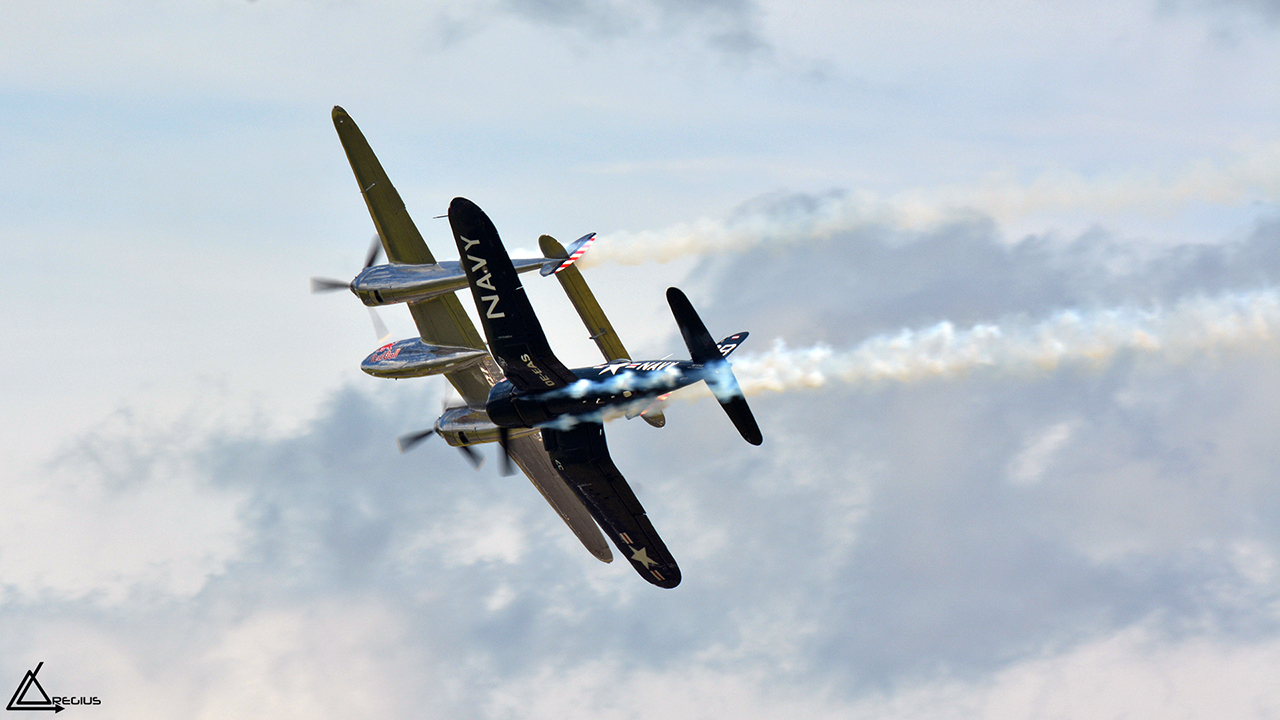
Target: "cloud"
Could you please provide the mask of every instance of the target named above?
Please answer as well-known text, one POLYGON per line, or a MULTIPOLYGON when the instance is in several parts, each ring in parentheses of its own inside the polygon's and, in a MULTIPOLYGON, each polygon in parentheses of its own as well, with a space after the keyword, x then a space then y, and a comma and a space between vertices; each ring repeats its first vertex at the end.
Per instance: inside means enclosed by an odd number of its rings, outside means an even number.
POLYGON ((1016 455, 1009 464, 1009 477, 1011 482, 1019 484, 1029 484, 1037 482, 1045 472, 1047 466, 1064 446, 1069 442, 1073 433, 1073 422, 1060 422, 1052 425, 1040 434, 1029 439, 1023 451, 1016 455))
POLYGON ((1271 39, 1245 32, 1237 47, 1205 42, 1201 23, 1152 23, 1150 4, 905 10, 899 3, 788 7, 752 2, 508 2, 482 4, 214 3, 163 14, 104 5, 67 12, 16 8, 0 53, 12 75, 13 151, 31 171, 4 193, 18 249, 10 291, 20 319, 11 357, 17 405, 6 446, 32 456, 45 441, 57 450, 0 481, 10 514, 0 535, 0 681, 14 682, 42 659, 49 690, 102 696, 101 716, 527 716, 724 715, 1086 717, 1146 713, 1247 717, 1274 710, 1280 607, 1280 516, 1277 348, 1247 332, 1203 343, 1209 309, 1247 317, 1234 303, 1280 285, 1271 39), (839 361, 887 350, 950 363, 887 381, 808 385, 751 397, 766 444, 748 448, 709 397, 672 406, 663 431, 634 421, 609 424, 610 449, 685 572, 682 587, 669 593, 589 556, 525 479, 475 471, 437 440, 400 456, 393 439, 434 419, 443 382, 383 383, 336 364, 361 357, 369 340, 365 311, 294 304, 316 262, 345 269, 368 237, 368 222, 325 114, 335 101, 355 111, 426 233, 437 199, 468 193, 506 214, 505 237, 624 226, 591 252, 619 252, 599 292, 629 299, 627 338, 673 332, 659 292, 678 273, 715 334, 752 330, 747 352, 824 346, 839 361), (1004 341, 1104 339, 1098 363, 1071 343, 1054 366, 985 342, 982 329, 999 328, 1004 341), (826 57, 824 82, 798 82, 794 72, 732 72, 734 68, 826 57), (650 313, 628 276, 653 285, 660 315, 650 313), (739 199, 782 186, 846 191, 769 193, 725 213, 739 199), (155 383, 152 406, 130 399, 140 377, 155 383), (176 323, 121 320, 163 306, 176 323), (1221 151, 1215 143, 1252 134, 1259 142, 1221 151), (655 258, 684 257, 679 266, 622 266, 655 258), (83 353, 45 341, 54 327, 83 353), (46 262, 47 246, 85 267, 46 262))
POLYGON ((768 56, 772 48, 761 34, 757 17, 760 11, 752 0, 698 0, 694 2, 671 2, 667 0, 648 0, 644 2, 614 2, 610 0, 504 0, 501 7, 512 14, 546 26, 573 30, 590 39, 625 37, 675 36, 690 30, 702 36, 707 47, 720 53, 735 57, 768 56))
MULTIPOLYGON (((1153 617, 1180 633, 1189 625, 1270 637, 1276 625, 1276 577, 1233 558, 1260 552, 1257 568, 1270 568, 1278 553, 1274 523, 1252 524, 1248 499, 1278 460, 1257 426, 1279 409, 1270 393, 1278 377, 1265 365, 1276 356, 1273 286, 1280 271, 1274 221, 1261 221, 1242 242, 1154 249, 1127 245, 1098 230, 1068 242, 1036 237, 1008 245, 990 222, 976 221, 916 234, 874 230, 838 233, 799 252, 749 251, 703 262, 700 311, 710 325, 753 330, 753 339, 804 338, 826 345, 734 359, 742 384, 767 381, 789 389, 790 399, 751 398, 769 446, 790 462, 760 468, 745 486, 798 483, 811 466, 835 488, 857 467, 866 492, 851 526, 857 539, 835 555, 808 550, 849 593, 822 611, 855 620, 846 628, 825 627, 806 651, 860 678, 882 683, 997 667, 1035 646, 1053 654, 1104 627, 1122 628, 1153 617), (985 343, 1021 345, 1050 353, 1081 351, 1077 361, 1030 360, 1017 371, 975 349, 985 343), (1224 505, 1210 499, 1218 476, 1241 481, 1224 505), (1261 302, 1262 315, 1228 309, 1245 296, 1261 302), (1202 605, 1192 587, 1223 589, 1219 599, 1202 605), (1005 318, 958 329, 945 318, 1005 318), (1217 347, 1225 327, 1253 328, 1217 347), (840 371, 855 368, 849 385, 833 384, 840 371), (1119 355, 1104 349, 1114 340, 1130 349, 1119 355), (1192 509, 1205 500, 1225 513, 1192 509), (1098 320, 1101 334, 1076 333, 1098 320)), ((790 523, 780 535, 800 539, 825 522, 790 523)), ((833 683, 848 682, 850 675, 832 670, 833 683)))
POLYGON ((895 232, 934 234, 945 228, 993 220, 1009 240, 1022 239, 1032 230, 1044 235, 1044 228, 1057 228, 1056 233, 1081 232, 1100 223, 1130 225, 1138 232, 1175 216, 1185 225, 1182 213, 1202 207, 1249 208, 1246 217, 1250 220, 1257 215, 1256 205, 1275 208, 1280 198, 1280 144, 1270 143, 1243 148, 1228 162, 1199 161, 1168 175, 1139 169, 1109 171, 1090 178, 1074 172, 1044 173, 1027 183, 994 175, 968 185, 910 189, 887 195, 867 190, 833 190, 818 194, 777 192, 763 195, 742 204, 724 220, 704 219, 663 229, 637 233, 619 232, 604 235, 583 262, 585 266, 607 262, 634 264, 652 261, 665 262, 688 255, 705 255, 763 247, 802 253, 805 246, 848 233, 895 232))
POLYGON ((774 48, 764 35, 760 20, 761 10, 753 0, 698 0, 694 2, 670 2, 666 0, 645 0, 641 2, 616 2, 612 0, 502 0, 482 6, 456 4, 439 9, 430 24, 436 37, 447 48, 492 26, 501 17, 514 17, 541 29, 556 32, 565 43, 580 47, 608 44, 628 38, 670 47, 692 39, 700 50, 739 62, 772 59, 774 48))
MULTIPOLYGON (((12 643, 0 671, 20 677, 22 657, 44 657, 79 687, 110 691, 116 708, 152 707, 159 696, 193 716, 298 708, 316 717, 423 710, 452 716, 505 717, 523 707, 573 716, 627 714, 617 688, 667 688, 658 703, 670 715, 696 717, 738 702, 746 715, 774 710, 825 715, 940 715, 960 705, 995 717, 1005 708, 1059 707, 1081 687, 1147 688, 1153 677, 1194 673, 1197 652, 1229 667, 1168 700, 1174 710, 1196 706, 1213 692, 1242 692, 1241 707, 1270 707, 1276 695, 1241 668, 1273 655, 1280 626, 1280 459, 1273 430, 1280 390, 1276 342, 1277 222, 1262 219, 1239 241, 1162 247, 1128 243, 1099 228, 1071 238, 1040 234, 1009 243, 997 220, 972 215, 919 229, 888 224, 839 225, 781 249, 765 243, 703 258, 691 274, 701 316, 721 332, 748 328, 763 349, 776 337, 795 351, 735 355, 740 380, 781 390, 751 396, 766 444, 748 448, 710 398, 672 406, 665 430, 622 421, 609 424, 610 450, 685 572, 681 588, 664 594, 637 579, 629 567, 592 560, 523 477, 475 471, 440 442, 401 456, 393 438, 431 423, 444 386, 436 381, 384 383, 367 377, 326 397, 314 419, 293 429, 265 432, 259 420, 140 422, 136 411, 66 444, 45 475, 21 477, 6 488, 31 506, 65 509, 70 533, 26 519, 9 527, 0 546, 6 585, 0 630, 12 643)), ((839 195, 772 197, 731 222, 816 228, 839 195)))
POLYGON ((14 512, 0 531, 0 587, 11 603, 88 601, 112 607, 131 602, 149 603, 157 597, 192 597, 204 589, 211 578, 223 574, 242 551, 243 528, 240 514, 248 497, 236 489, 208 485, 194 455, 200 450, 183 434, 195 428, 187 421, 165 429, 155 428, 129 411, 121 411, 34 471, 6 482, 6 501, 14 512))
MULTIPOLYGON (((665 688, 655 703, 676 717, 700 717, 726 703, 748 714, 791 709, 822 715, 939 715, 958 702, 994 716, 1042 690, 1048 708, 1105 679, 1117 688, 1143 688, 1163 673, 1192 673, 1198 656, 1224 663, 1167 700, 1171 709, 1193 706, 1214 691, 1235 690, 1242 708, 1276 702, 1272 685, 1251 683, 1243 667, 1274 654, 1280 587, 1274 435, 1276 352, 1265 347, 1182 363, 1121 362, 1095 371, 1061 370, 1046 377, 958 376, 891 388, 833 388, 753 397, 767 445, 750 449, 710 400, 676 407, 663 430, 619 422, 610 425, 610 448, 686 572, 681 589, 662 594, 635 578, 629 568, 590 559, 524 478, 472 471, 449 447, 427 444, 408 456, 394 450, 394 436, 424 422, 441 389, 429 383, 368 383, 336 393, 310 425, 286 437, 223 429, 191 438, 181 452, 199 497, 237 497, 234 550, 196 591, 165 585, 144 618, 124 609, 96 609, 71 597, 7 598, 2 623, 14 657, 44 657, 78 686, 110 697, 112 713, 169 700, 191 717, 302 708, 315 717, 422 710, 466 717, 508 717, 518 708, 573 717, 627 715, 618 688, 665 688), (1056 448, 1034 483, 1007 483, 1008 467, 1051 434, 1056 448)), ((170 450, 122 435, 88 438, 125 487, 170 450)), ((154 536, 154 544, 180 559, 200 555, 177 540, 210 508, 190 508, 154 536)), ((110 588, 99 574, 82 581, 110 588)), ((157 588, 136 577, 130 587, 157 588)))
MULTIPOLYGON (((193 716, 292 708, 320 717, 421 710, 462 717, 506 717, 523 707, 573 716, 627 714, 617 688, 667 688, 658 703, 669 715, 695 717, 736 702, 747 715, 775 710, 827 715, 941 715, 961 705, 979 716, 1032 706, 1057 709, 1083 687, 1147 689, 1156 677, 1190 677, 1206 655, 1224 665, 1168 699, 1173 711, 1197 706, 1213 692, 1237 692, 1241 708, 1275 705, 1275 691, 1243 669, 1272 656, 1280 626, 1280 458, 1273 431, 1280 393, 1276 343, 1277 223, 1265 219, 1241 240, 1210 245, 1136 246, 1099 229, 1068 239, 1036 235, 1010 244, 992 219, 978 216, 923 230, 885 226, 834 231, 792 253, 761 246, 704 259, 693 273, 701 316, 713 329, 750 329, 758 342, 830 348, 772 358, 777 372, 803 370, 750 399, 766 444, 749 448, 709 397, 672 406, 664 430, 625 420, 609 424, 610 450, 685 572, 681 588, 665 594, 638 580, 628 566, 591 559, 524 478, 475 471, 440 442, 400 455, 393 438, 432 421, 443 383, 360 381, 326 396, 314 419, 291 430, 264 431, 259 420, 140 422, 135 411, 65 445, 45 476, 24 476, 6 485, 10 496, 65 512, 69 533, 26 520, 10 526, 0 547, 6 585, 0 631, 11 640, 0 672, 20 677, 22 658, 43 657, 76 687, 111 695, 113 708, 153 707, 159 696, 193 716)), ((773 212, 809 218, 823 201, 796 195, 773 212)), ((735 355, 743 384, 769 376, 751 368, 750 345, 735 355)))
POLYGON ((498 691, 488 707, 488 717, 592 717, 605 719, 634 717, 634 698, 662 690, 646 704, 651 711, 671 717, 704 718, 716 717, 767 718, 790 716, 818 718, 980 718, 1041 717, 1084 718, 1153 713, 1205 717, 1243 718, 1280 711, 1280 700, 1267 673, 1280 659, 1280 646, 1273 642, 1241 647, 1208 641, 1169 642, 1142 627, 1105 637, 1064 654, 1035 660, 980 681, 948 681, 916 683, 845 704, 831 688, 800 687, 781 681, 765 667, 742 673, 704 667, 688 671, 626 671, 615 663, 576 666, 564 671, 521 680, 498 691))
POLYGON ((1219 13, 1235 11, 1253 17, 1259 17, 1272 23, 1280 21, 1280 3, 1275 0, 1162 0, 1160 7, 1164 10, 1183 10, 1188 9, 1213 11, 1219 13))
POLYGON ((703 287, 690 290, 696 301, 703 296, 714 304, 717 319, 708 321, 712 327, 753 332, 745 350, 759 352, 757 343, 781 336, 793 349, 821 344, 844 350, 875 336, 894 336, 906 329, 921 333, 932 327, 966 330, 995 323, 1027 327, 1063 312, 1104 313, 1123 307, 1149 310, 1195 297, 1271 288, 1280 283, 1280 222, 1262 218, 1242 240, 1156 247, 1141 242, 1126 242, 1099 227, 1068 240, 1052 235, 1032 235, 1012 244, 1005 241, 998 225, 982 217, 918 233, 880 226, 845 232, 783 249, 766 246, 704 259, 690 275, 703 287))

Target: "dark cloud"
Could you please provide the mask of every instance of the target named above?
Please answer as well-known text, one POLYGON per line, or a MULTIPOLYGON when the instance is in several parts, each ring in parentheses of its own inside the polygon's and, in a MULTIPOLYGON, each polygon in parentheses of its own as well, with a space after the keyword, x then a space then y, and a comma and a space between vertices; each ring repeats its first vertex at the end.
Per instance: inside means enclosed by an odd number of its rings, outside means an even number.
MULTIPOLYGON (((760 339, 783 337, 793 346, 823 341, 844 347, 871 335, 928 326, 946 319, 959 326, 998 321, 1013 315, 1038 318, 1063 308, 1102 308, 1125 304, 1149 306, 1197 293, 1215 294, 1234 289, 1258 289, 1280 283, 1280 220, 1261 220, 1244 241, 1153 249, 1122 241, 1100 227, 1072 239, 1032 235, 1010 245, 992 219, 976 217, 927 232, 910 232, 873 225, 800 244, 760 245, 744 253, 707 258, 696 274, 721 278, 715 308, 730 328, 751 330, 760 339)), ((762 218, 785 227, 818 212, 830 196, 796 195, 767 196, 743 207, 742 218, 762 218)))
MULTIPOLYGON (((33 622, 81 622, 131 643, 139 672, 184 664, 191 670, 262 615, 300 614, 328 634, 315 639, 316 652, 354 642, 353 652, 371 652, 363 635, 346 641, 322 610, 334 601, 399 618, 399 637, 379 660, 423 673, 424 685, 399 677, 393 708, 431 707, 464 717, 483 716, 477 702, 508 684, 562 669, 604 664, 620 673, 683 673, 697 667, 732 674, 769 668, 774 681, 793 687, 842 687, 849 696, 932 678, 980 678, 1007 665, 1160 616, 1170 635, 1208 623, 1240 638, 1275 637, 1275 584, 1255 581, 1235 563, 1232 547, 1246 539, 1274 552, 1280 547, 1276 452, 1243 458, 1229 454, 1231 442, 1265 446, 1275 403, 1254 392, 1259 378, 1277 385, 1273 355, 1194 367, 1194 381, 1137 363, 1120 363, 1101 376, 1066 372, 1040 382, 989 376, 868 391, 839 390, 752 398, 767 438, 760 450, 743 444, 712 402, 675 405, 666 430, 615 423, 610 432, 615 459, 634 484, 685 570, 685 583, 672 593, 651 589, 624 567, 589 559, 524 479, 471 471, 453 450, 431 444, 402 457, 391 443, 420 407, 433 407, 434 393, 399 384, 388 391, 343 390, 306 432, 280 441, 235 437, 212 440, 201 456, 210 482, 251 492, 246 518, 248 550, 190 601, 149 603, 147 612, 87 609, 73 604, 9 605, 4 623, 23 647, 38 653, 48 639, 17 630, 33 622), (1032 486, 1009 483, 1007 466, 1032 434, 1065 418, 1081 424, 1066 448, 1032 486), (1090 554, 1090 532, 1132 545, 1114 558, 1090 554), (1178 414, 1167 413, 1149 386, 1173 387, 1178 414), (1229 438, 1236 428, 1252 428, 1252 439, 1229 438), (466 689, 448 698, 433 689, 440 686, 466 689), (1212 419, 1188 428, 1181 417, 1212 419)), ((271 634, 262 649, 286 654, 292 664, 321 661, 348 671, 351 657, 310 658, 271 634)))
POLYGON ((1240 459, 1228 446, 1265 445, 1274 402, 1251 394, 1258 381, 1277 381, 1266 353, 1221 364, 1197 363, 1189 374, 1135 361, 1118 363, 1102 375, 1067 371, 1041 381, 984 376, 863 392, 839 390, 752 399, 769 441, 760 451, 744 446, 712 402, 673 406, 668 430, 615 423, 610 432, 615 456, 683 562, 687 582, 673 593, 657 593, 616 567, 590 561, 524 480, 471 471, 449 448, 428 446, 415 456, 398 456, 388 444, 406 407, 382 409, 365 394, 346 390, 307 435, 288 442, 217 448, 215 477, 256 487, 254 534, 273 591, 296 595, 373 592, 447 622, 458 645, 442 650, 460 664, 481 663, 506 678, 554 664, 625 657, 624 666, 657 670, 686 664, 715 646, 740 646, 762 618, 778 615, 803 631, 792 648, 765 645, 738 660, 750 664, 786 661, 798 678, 832 675, 844 685, 886 684, 938 672, 982 673, 1047 647, 1059 647, 1159 614, 1174 626, 1210 618, 1247 635, 1274 633, 1276 617, 1265 606, 1231 600, 1276 588, 1252 585, 1231 561, 1230 545, 1243 537, 1280 548, 1275 518, 1280 496, 1267 482, 1280 467, 1276 452, 1240 459), (1067 447, 1031 486, 1009 482, 1008 465, 1031 435, 1063 419, 1079 423, 1067 447), (501 545, 463 560, 469 544, 509 531, 523 549, 507 558, 501 545), (1133 546, 1113 558, 1090 547, 1090 536, 1133 546), (407 554, 415 536, 439 529, 441 542, 407 554), (482 604, 502 587, 511 588, 510 604, 488 611, 482 604), (1205 601, 1203 594, 1226 587, 1226 599, 1205 601), (1235 490, 1223 493, 1222 476, 1234 476, 1235 490), (482 529, 475 537, 452 534, 472 526, 482 529), (1214 419, 1188 428, 1182 417, 1214 419), (430 588, 433 601, 414 599, 430 588), (1131 497, 1154 506, 1131 507, 1131 497))
MULTIPOLYGON (((1138 386, 1158 383, 1149 370, 1123 362, 1100 376, 1066 372, 1038 383, 991 376, 873 393, 812 393, 807 414, 822 413, 837 437, 831 440, 830 461, 838 469, 838 445, 855 448, 846 462, 882 466, 859 542, 835 575, 847 591, 824 593, 822 613, 847 619, 813 642, 815 667, 839 668, 840 681, 863 680, 888 686, 941 672, 972 678, 1030 652, 1067 647, 1098 633, 1157 615, 1175 627, 1201 623, 1207 616, 1250 637, 1277 631, 1276 618, 1265 603, 1204 602, 1209 587, 1231 586, 1244 596, 1256 591, 1232 563, 1228 547, 1237 539, 1258 537, 1274 551, 1277 527, 1255 528, 1246 518, 1264 477, 1275 469, 1275 454, 1255 460, 1237 477, 1252 489, 1231 498, 1219 497, 1197 511, 1191 509, 1215 495, 1220 476, 1238 470, 1213 447, 1232 442, 1235 429, 1214 424, 1191 431, 1146 396, 1137 408, 1116 401, 1138 386), (1009 464, 1030 440, 1061 421, 1076 424, 1069 441, 1032 484, 1012 482, 1009 464)), ((1246 359, 1233 369, 1240 377, 1214 377, 1211 388, 1189 389, 1167 375, 1181 411, 1196 418, 1217 416, 1223 391, 1240 404, 1254 370, 1270 376, 1267 356, 1246 359)), ((1250 409, 1235 408, 1260 422, 1276 409, 1271 401, 1245 403, 1250 409)), ((1267 431, 1255 431, 1251 442, 1261 442, 1267 431)), ((1273 585, 1260 589, 1267 597, 1276 593, 1273 585)), ((1278 499, 1265 491, 1267 508, 1278 499)), ((799 425, 797 413, 784 416, 799 425)))
MULTIPOLYGON (((974 377, 858 391, 829 384, 802 397, 752 399, 769 438, 830 472, 823 487, 831 493, 870 468, 870 498, 854 542, 823 583, 805 569, 804 587, 825 586, 814 611, 834 620, 807 645, 812 669, 825 668, 843 683, 864 681, 890 686, 914 674, 986 671, 1022 654, 1076 642, 1106 627, 1117 628, 1157 615, 1174 627, 1201 623, 1274 637, 1278 620, 1268 608, 1277 586, 1254 587, 1231 557, 1232 543, 1260 541, 1270 554, 1280 549, 1280 526, 1254 523, 1253 506, 1273 508, 1280 497, 1262 488, 1280 461, 1267 445, 1265 425, 1279 408, 1268 390, 1277 383, 1273 348, 1220 365, 1221 358, 1182 367, 1126 355, 1103 372, 1063 370, 1033 379, 980 371, 974 377), (1068 439, 1030 486, 1020 486, 1012 468, 1040 433, 1059 426, 1068 439), (1210 587, 1227 588, 1228 602, 1203 602, 1210 587), (1227 497, 1218 493, 1225 476, 1240 484, 1227 497)), ((949 321, 961 326, 1012 317, 1039 318, 1061 308, 1165 304, 1187 296, 1272 287, 1280 277, 1280 223, 1266 219, 1242 242, 1141 251, 1098 228, 1071 241, 1032 236, 1009 246, 991 221, 979 218, 929 233, 909 234, 873 227, 821 241, 707 260, 702 271, 720 279, 703 314, 719 327, 751 330, 758 339, 784 338, 792 348, 820 340, 841 349, 873 334, 949 321)), ((824 524, 812 516, 776 514, 788 530, 751 537, 785 537, 799 557, 823 557, 796 537, 824 524)), ((782 219, 814 212, 822 198, 781 197, 773 209, 782 219)), ((788 467, 767 466, 750 471, 788 485, 788 467)), ((761 583, 761 590, 789 582, 780 575, 761 583)))

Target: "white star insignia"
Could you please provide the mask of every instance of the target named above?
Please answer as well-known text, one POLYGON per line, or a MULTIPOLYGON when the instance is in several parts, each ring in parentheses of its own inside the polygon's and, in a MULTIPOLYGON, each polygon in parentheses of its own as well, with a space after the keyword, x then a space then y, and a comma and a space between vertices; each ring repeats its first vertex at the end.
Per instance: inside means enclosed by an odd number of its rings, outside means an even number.
POLYGON ((641 547, 638 551, 633 546, 627 545, 633 552, 631 559, 644 565, 645 569, 649 569, 653 566, 658 564, 658 562, 651 559, 648 556, 645 548, 641 547))
POLYGON ((608 363, 604 365, 596 366, 595 367, 600 369, 604 372, 608 372, 612 375, 616 375, 617 372, 631 364, 629 360, 623 360, 608 363))

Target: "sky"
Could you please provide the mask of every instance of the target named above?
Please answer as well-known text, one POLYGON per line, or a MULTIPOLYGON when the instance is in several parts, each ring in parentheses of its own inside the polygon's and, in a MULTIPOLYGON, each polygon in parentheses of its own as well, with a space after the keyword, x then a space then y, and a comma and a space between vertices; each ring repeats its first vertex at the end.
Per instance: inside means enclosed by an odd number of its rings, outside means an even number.
MULTIPOLYGON (((0 694, 34 669, 48 694, 99 701, 70 711, 92 717, 774 718, 1280 718, 1280 163, 1280 6, 1273 0, 1193 0, 785 3, 768 0, 502 0, 471 2, 204 0, 184 4, 106 1, 7 6, 0 28, 0 262, 5 270, 0 431, 0 694), (607 427, 610 450, 683 570, 683 584, 669 592, 589 555, 523 477, 500 477, 493 458, 478 472, 437 439, 401 455, 394 438, 430 425, 450 393, 440 378, 386 382, 357 369, 377 342, 366 311, 352 296, 308 294, 309 276, 354 276, 374 231, 328 116, 340 104, 360 124, 437 257, 449 258, 448 201, 464 195, 486 209, 515 255, 533 255, 538 234, 600 236, 580 266, 628 348, 645 359, 685 353, 662 293, 683 287, 715 336, 751 331, 733 363, 766 439, 759 449, 746 445, 703 389, 672 397, 663 430, 620 419, 607 427)), ((554 349, 572 367, 599 359, 557 283, 523 276, 554 349)), ((397 338, 416 334, 401 307, 380 312, 397 338)))

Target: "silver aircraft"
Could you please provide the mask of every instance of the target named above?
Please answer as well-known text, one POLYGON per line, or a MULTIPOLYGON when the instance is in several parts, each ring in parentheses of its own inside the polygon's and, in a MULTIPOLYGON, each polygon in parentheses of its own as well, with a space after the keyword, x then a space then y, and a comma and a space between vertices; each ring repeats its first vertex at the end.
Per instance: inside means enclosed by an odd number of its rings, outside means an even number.
POLYGON ((362 369, 373 376, 399 378, 444 374, 461 396, 464 404, 446 409, 430 430, 401 437, 402 451, 434 433, 479 463, 472 445, 494 441, 501 446, 504 464, 514 461, 587 548, 596 558, 609 563, 613 555, 601 534, 602 529, 642 577, 658 587, 673 588, 680 583, 681 572, 636 497, 609 457, 602 423, 614 415, 639 416, 658 428, 666 423, 658 405, 672 390, 705 380, 745 440, 758 446, 763 439, 725 358, 748 336, 744 331, 715 343, 683 293, 672 287, 666 295, 692 359, 633 362, 573 263, 595 239, 585 235, 566 249, 547 235, 539 239, 545 258, 510 260, 489 217, 469 200, 455 198, 448 215, 462 262, 436 262, 360 130, 342 108, 335 106, 332 118, 379 236, 360 274, 349 282, 313 278, 312 290, 349 289, 369 307, 405 303, 414 317, 420 337, 384 344, 362 362, 362 369), (534 270, 556 275, 607 361, 599 366, 569 370, 553 355, 517 275, 534 270), (453 293, 470 287, 488 341, 486 345, 453 293), (389 264, 374 265, 379 250, 385 251, 389 264))

